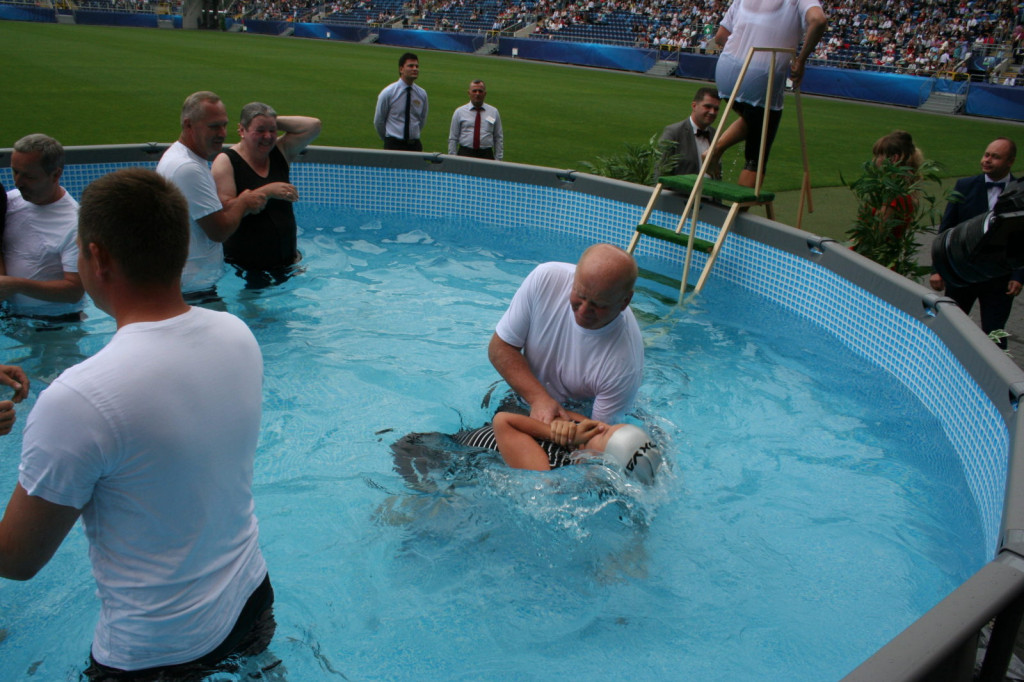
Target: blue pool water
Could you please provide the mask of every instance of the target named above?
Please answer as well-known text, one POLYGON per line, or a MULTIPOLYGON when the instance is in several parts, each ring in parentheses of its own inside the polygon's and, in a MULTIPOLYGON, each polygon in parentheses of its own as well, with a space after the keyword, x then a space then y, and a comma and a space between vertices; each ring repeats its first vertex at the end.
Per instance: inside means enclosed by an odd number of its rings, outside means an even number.
MULTIPOLYGON (((510 470, 488 457, 437 474, 431 491, 412 491, 393 470, 389 445, 410 430, 450 432, 487 421, 503 391, 484 351, 494 326, 522 278, 541 260, 575 260, 585 244, 517 228, 413 220, 301 207, 305 272, 277 288, 252 293, 227 276, 220 287, 227 308, 249 322, 265 355, 265 411, 256 467, 255 493, 263 547, 277 593, 278 632, 269 652, 251 663, 236 679, 427 679, 838 679, 963 582, 988 559, 980 523, 955 455, 932 416, 904 387, 813 326, 746 291, 713 279, 696 304, 679 310, 671 294, 644 282, 633 303, 647 343, 645 377, 634 415, 661 439, 670 466, 653 488, 642 488, 600 467, 575 467, 543 475, 510 470)), ((30 583, 0 582, 0 679, 78 679, 98 611, 82 531, 76 528, 49 566, 30 583)), ((113 331, 112 320, 92 309, 79 333, 7 329, 0 342, 4 362, 22 362, 35 382, 23 418, 47 380, 74 359, 97 351, 113 331)), ((20 430, 0 442, 0 495, 16 481, 20 430)))

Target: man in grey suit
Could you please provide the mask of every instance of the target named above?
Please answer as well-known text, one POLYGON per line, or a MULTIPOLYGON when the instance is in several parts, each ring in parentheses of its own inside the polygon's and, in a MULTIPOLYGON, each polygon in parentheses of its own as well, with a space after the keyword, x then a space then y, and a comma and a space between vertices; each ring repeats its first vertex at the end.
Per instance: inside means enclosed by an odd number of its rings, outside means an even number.
MULTIPOLYGON (((673 143, 666 146, 655 172, 655 177, 663 175, 688 175, 698 173, 715 131, 712 125, 717 117, 720 106, 720 98, 716 88, 702 87, 696 91, 691 104, 691 115, 686 119, 665 127, 659 141, 673 143)), ((709 168, 709 176, 716 178, 721 177, 721 166, 717 163, 714 168, 709 168)))

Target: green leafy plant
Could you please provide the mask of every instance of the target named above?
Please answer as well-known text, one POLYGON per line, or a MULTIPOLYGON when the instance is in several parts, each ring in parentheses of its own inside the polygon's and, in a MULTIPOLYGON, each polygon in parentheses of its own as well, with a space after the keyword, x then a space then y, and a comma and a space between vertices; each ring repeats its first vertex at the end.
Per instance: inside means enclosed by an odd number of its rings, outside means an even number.
POLYGON ((870 161, 863 163, 863 175, 852 183, 843 182, 853 191, 858 201, 856 221, 847 234, 855 251, 900 274, 915 279, 927 273, 929 269, 918 266, 917 253, 920 245, 917 239, 921 233, 933 232, 938 215, 937 202, 947 196, 941 191, 940 168, 935 162, 925 161, 918 170, 886 160, 879 164, 870 161))
MULTIPOLYGON (((988 333, 988 338, 997 344, 1002 340, 1012 336, 1003 329, 996 329, 988 333)), ((1012 355, 1008 349, 1004 349, 1005 355, 1012 357, 1012 355)))
POLYGON ((652 186, 656 184, 655 172, 660 158, 666 157, 665 166, 670 167, 675 165, 678 156, 671 153, 674 149, 673 143, 669 141, 659 141, 658 136, 654 135, 647 142, 638 144, 624 143, 625 150, 609 156, 598 156, 594 162, 581 161, 581 166, 588 172, 592 174, 644 185, 652 186))

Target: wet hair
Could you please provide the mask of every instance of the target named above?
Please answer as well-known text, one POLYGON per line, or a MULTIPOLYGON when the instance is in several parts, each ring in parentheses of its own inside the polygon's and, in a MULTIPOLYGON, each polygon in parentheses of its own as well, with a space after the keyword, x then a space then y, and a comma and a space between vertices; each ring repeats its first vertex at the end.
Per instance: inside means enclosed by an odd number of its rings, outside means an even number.
POLYGON ((88 244, 95 243, 105 248, 130 282, 141 287, 178 283, 187 258, 189 245, 189 220, 188 205, 182 193, 175 185, 153 171, 141 168, 129 168, 110 173, 90 183, 83 192, 80 204, 78 233, 83 254, 88 254, 88 244))
POLYGON ((402 54, 398 62, 400 70, 405 64, 405 63, 411 60, 414 60, 418 62, 418 58, 416 54, 409 52, 407 52, 402 54))
POLYGON ((180 121, 183 128, 186 120, 195 123, 201 119, 203 112, 203 103, 210 102, 215 104, 221 102, 221 97, 210 91, 198 91, 188 96, 185 101, 182 107, 180 121))
POLYGON ((897 165, 910 167, 917 171, 923 162, 923 153, 915 146, 911 133, 901 130, 896 130, 878 139, 873 145, 872 152, 875 159, 887 159, 897 165))
POLYGON ((41 165, 46 174, 51 174, 63 168, 65 163, 65 155, 64 150, 60 142, 49 136, 39 133, 27 135, 16 141, 13 146, 13 150, 20 153, 41 153, 41 165))
POLYGON ((243 129, 247 130, 252 121, 259 116, 264 116, 276 119, 278 115, 274 109, 265 103, 259 102, 251 102, 243 107, 240 115, 239 122, 243 129))
POLYGON ((718 89, 710 87, 701 87, 696 92, 692 101, 694 103, 702 102, 706 96, 710 96, 716 99, 721 99, 718 89))

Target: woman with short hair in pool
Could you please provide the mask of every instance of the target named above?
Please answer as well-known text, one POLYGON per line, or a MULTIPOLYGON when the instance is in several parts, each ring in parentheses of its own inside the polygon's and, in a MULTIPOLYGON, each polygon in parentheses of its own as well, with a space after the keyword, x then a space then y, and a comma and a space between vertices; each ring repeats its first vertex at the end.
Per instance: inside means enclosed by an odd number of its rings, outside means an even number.
MULTIPOLYGON (((555 419, 550 425, 522 414, 499 412, 494 417, 493 423, 474 429, 461 431, 449 437, 460 445, 499 452, 507 465, 513 468, 546 471, 590 459, 599 459, 623 469, 626 474, 645 484, 651 484, 662 460, 661 450, 643 429, 630 424, 610 424, 590 419, 578 421, 555 419)), ((428 443, 430 434, 410 434, 392 445, 396 468, 409 481, 419 487, 427 469, 435 469, 448 464, 446 453, 440 453, 428 443)))
POLYGON ((292 204, 299 199, 298 191, 290 180, 290 166, 319 134, 322 126, 320 119, 308 116, 280 115, 270 106, 261 102, 251 102, 242 108, 238 126, 239 142, 226 149, 214 159, 211 169, 221 201, 228 202, 245 189, 262 192, 268 199, 264 210, 243 217, 236 231, 223 242, 224 258, 247 283, 247 288, 259 288, 284 282, 295 272, 293 266, 302 258, 297 248, 297 227, 292 204))

